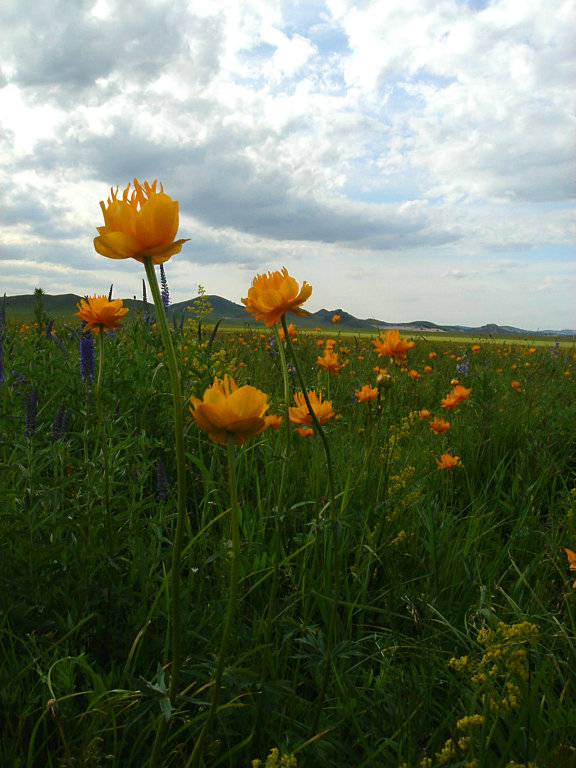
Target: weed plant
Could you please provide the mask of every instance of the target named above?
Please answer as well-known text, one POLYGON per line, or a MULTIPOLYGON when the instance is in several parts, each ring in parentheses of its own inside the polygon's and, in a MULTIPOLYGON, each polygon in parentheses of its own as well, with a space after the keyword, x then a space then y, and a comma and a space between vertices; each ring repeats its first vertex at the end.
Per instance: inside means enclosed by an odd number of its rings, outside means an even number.
MULTIPOLYGON (((317 332, 299 332, 294 342, 306 384, 331 400, 336 416, 326 426, 335 479, 337 523, 331 527, 327 463, 320 439, 270 428, 236 452, 241 550, 238 565, 237 598, 217 714, 197 764, 249 768, 340 766, 400 768, 539 766, 575 766, 576 599, 563 547, 576 548, 576 374, 574 349, 514 347, 456 341, 417 341, 403 368, 376 356, 368 338, 340 337, 335 328, 333 349, 347 365, 335 376, 317 366, 328 336, 317 332), (377 380, 374 368, 386 366, 389 377, 373 402, 359 402, 354 391, 377 380), (440 406, 457 377, 472 393, 450 412, 440 406), (326 651, 336 569, 340 584, 330 661, 326 651), (450 421, 449 431, 435 435, 423 410, 450 421), (457 455, 461 463, 450 470, 437 467, 441 454, 457 455), (467 363, 465 376, 456 371, 463 358, 467 363)), ((169 569, 176 514, 176 470, 172 440, 170 384, 157 327, 140 315, 105 339, 100 421, 92 375, 81 376, 78 325, 52 326, 47 334, 30 325, 7 322, 3 330, 3 378, 0 382, 0 579, 0 752, 2 765, 17 768, 101 767, 142 768, 149 759, 159 718, 169 720, 161 766, 187 767, 207 719, 228 598, 231 550, 226 448, 210 442, 193 421, 184 401, 188 515, 182 566, 183 660, 179 695, 173 707, 169 697, 169 569)), ((202 334, 190 323, 172 330, 185 396, 200 396, 215 377, 227 373, 268 393, 272 413, 285 414, 283 365, 275 335, 253 324, 233 333, 202 334)), ((299 389, 288 357, 290 391, 299 389)))

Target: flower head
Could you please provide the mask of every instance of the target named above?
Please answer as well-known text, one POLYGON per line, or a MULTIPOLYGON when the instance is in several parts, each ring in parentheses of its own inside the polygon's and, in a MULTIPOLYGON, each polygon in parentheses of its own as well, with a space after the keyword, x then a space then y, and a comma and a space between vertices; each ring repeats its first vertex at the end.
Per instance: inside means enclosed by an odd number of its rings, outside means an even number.
POLYGON ((253 280, 247 297, 241 299, 247 311, 255 316, 255 320, 263 320, 267 327, 271 327, 277 323, 285 313, 289 311, 299 315, 308 315, 307 311, 300 309, 301 305, 309 298, 312 292, 312 287, 304 281, 300 290, 297 281, 289 275, 287 270, 284 266, 281 271, 276 271, 257 275, 253 280))
POLYGON ((378 395, 378 388, 366 384, 360 389, 355 390, 355 394, 358 401, 361 402, 372 401, 376 399, 378 395))
POLYGON ((334 314, 332 317, 332 322, 335 323, 339 323, 341 320, 341 316, 338 314, 334 314))
POLYGON ((269 407, 266 394, 250 385, 238 387, 230 376, 225 375, 223 381, 215 377, 213 384, 205 392, 202 400, 194 396, 190 398, 192 405, 190 410, 199 427, 208 433, 209 437, 217 443, 226 444, 228 435, 233 433, 235 445, 241 445, 249 439, 265 430, 274 421, 274 417, 268 418, 264 416, 269 407))
POLYGON ((151 185, 146 181, 142 185, 134 178, 134 190, 130 193, 130 182, 125 189, 120 200, 118 196, 118 187, 112 190, 106 204, 100 202, 104 218, 104 226, 98 228, 99 236, 94 239, 95 250, 101 255, 116 259, 134 258, 141 263, 145 257, 151 257, 154 264, 161 264, 180 251, 185 239, 175 240, 179 224, 178 202, 173 200, 164 193, 162 184, 158 192, 156 179, 151 185))
POLYGON ((333 352, 331 348, 326 348, 324 356, 317 358, 317 364, 322 368, 332 374, 339 374, 340 370, 346 365, 348 361, 344 363, 338 363, 338 354, 333 352))
MULTIPOLYGON (((290 323, 287 327, 289 337, 294 341, 297 337, 297 332, 294 324, 290 323)), ((282 327, 278 332, 281 340, 285 341, 285 335, 284 330, 282 327)))
POLYGON ((451 470, 455 467, 460 465, 460 458, 457 456, 453 456, 450 454, 443 454, 440 456, 440 460, 436 460, 437 465, 439 469, 451 470))
POLYGON ((429 422, 431 430, 438 434, 448 431, 450 428, 450 423, 440 418, 436 417, 429 422))
POLYGON ((377 339, 371 342, 379 357, 387 355, 398 364, 404 363, 406 359, 406 352, 414 346, 414 342, 405 340, 400 338, 400 334, 398 330, 392 329, 381 335, 381 339, 377 339))
POLYGON ((129 309, 123 307, 123 301, 120 299, 109 301, 107 297, 103 295, 101 296, 93 296, 81 301, 77 306, 80 311, 74 314, 85 322, 84 331, 94 330, 98 332, 102 332, 114 329, 121 326, 120 319, 128 313, 129 309))
MULTIPOLYGON (((303 393, 299 392, 294 394, 294 399, 296 403, 296 407, 289 407, 289 418, 291 422, 302 425, 308 426, 313 423, 312 417, 309 412, 303 393)), ((322 395, 317 395, 315 391, 309 391, 308 397, 314 413, 320 424, 324 424, 328 419, 334 416, 334 412, 332 409, 332 401, 322 401, 322 395)))
MULTIPOLYGON (((564 548, 568 559, 569 565, 569 571, 576 571, 576 553, 568 548, 564 548)), ((573 588, 576 589, 576 580, 573 585, 573 588)))

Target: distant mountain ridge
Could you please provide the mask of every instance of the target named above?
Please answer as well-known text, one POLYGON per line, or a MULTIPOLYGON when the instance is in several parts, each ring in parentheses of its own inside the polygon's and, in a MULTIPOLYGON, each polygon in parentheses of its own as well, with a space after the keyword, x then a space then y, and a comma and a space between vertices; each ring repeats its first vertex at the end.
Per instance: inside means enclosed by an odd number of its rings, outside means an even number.
MULTIPOLYGON (((322 309, 307 316, 295 318, 298 326, 305 328, 324 327, 341 327, 350 330, 367 331, 372 330, 376 331, 397 328, 409 332, 465 333, 475 335, 498 336, 509 335, 576 336, 576 329, 550 330, 528 330, 506 325, 488 324, 477 327, 461 325, 441 325, 423 320, 400 323, 393 323, 372 318, 360 319, 338 308, 333 310, 322 309), (341 316, 337 326, 331 322, 334 314, 341 316)), ((214 322, 221 318, 235 324, 254 323, 253 317, 247 313, 244 306, 215 295, 204 296, 212 305, 213 311, 207 318, 209 322, 214 322)), ((83 297, 73 294, 50 295, 44 294, 43 299, 45 311, 49 316, 62 317, 72 317, 77 310, 77 305, 83 297)), ((5 309, 8 319, 12 313, 18 319, 33 319, 35 300, 32 294, 5 297, 5 309)), ((170 311, 179 317, 201 297, 175 303, 170 306, 170 311)), ((141 299, 122 299, 125 306, 134 311, 144 311, 145 305, 141 299)), ((153 303, 148 301, 148 311, 153 314, 154 308, 153 303)), ((0 308, 3 301, 0 297, 0 308)))

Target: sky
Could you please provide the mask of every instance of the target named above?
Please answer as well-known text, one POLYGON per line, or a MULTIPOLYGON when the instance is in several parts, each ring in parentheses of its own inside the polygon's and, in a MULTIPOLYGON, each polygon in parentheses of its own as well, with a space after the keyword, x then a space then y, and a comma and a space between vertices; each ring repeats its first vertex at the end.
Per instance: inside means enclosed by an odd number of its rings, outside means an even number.
POLYGON ((47 293, 104 294, 113 282, 115 297, 140 296, 144 267, 134 260, 114 261, 96 254, 92 243, 103 220, 99 204, 115 186, 157 178, 180 207, 179 237, 190 240, 165 266, 173 302, 194 298, 199 287, 240 304, 256 274, 285 267, 298 282, 306 281, 314 287, 306 309, 342 309, 358 317, 394 322, 426 320, 441 324, 502 324, 531 330, 576 328, 575 161, 576 5, 570 0, 205 0, 0 0, 0 293, 19 296, 40 287, 47 293))

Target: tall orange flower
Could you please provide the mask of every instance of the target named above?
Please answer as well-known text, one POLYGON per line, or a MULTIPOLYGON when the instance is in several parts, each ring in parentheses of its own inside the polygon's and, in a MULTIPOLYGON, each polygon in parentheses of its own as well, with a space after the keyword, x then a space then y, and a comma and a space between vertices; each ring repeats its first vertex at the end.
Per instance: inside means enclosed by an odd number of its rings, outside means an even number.
POLYGON ((440 456, 440 460, 436 460, 437 465, 439 469, 451 470, 455 467, 460 465, 460 457, 449 454, 443 454, 440 456))
POLYGON ((450 429, 450 423, 440 418, 436 417, 429 422, 430 429, 438 434, 446 432, 450 429))
POLYGON ((373 346, 379 357, 386 355, 393 359, 398 364, 403 364, 406 360, 406 352, 414 346, 414 342, 405 340, 400 338, 400 334, 398 330, 392 329, 381 335, 381 339, 377 339, 372 341, 373 346))
MULTIPOLYGON (((312 417, 309 412, 302 392, 294 393, 294 399, 297 407, 289 407, 289 420, 294 423, 308 426, 313 423, 312 417)), ((322 425, 329 419, 335 415, 332 409, 332 401, 322 401, 322 394, 317 395, 315 391, 309 391, 308 396, 309 400, 315 415, 321 425, 322 425)))
POLYGON ((118 328, 123 324, 119 320, 128 313, 129 309, 124 307, 121 299, 109 301, 105 295, 88 297, 76 305, 80 311, 74 314, 85 322, 84 331, 94 330, 98 332, 103 332, 118 328))
POLYGON ((263 320, 267 327, 271 327, 280 321, 282 315, 289 311, 299 315, 309 315, 307 311, 300 308, 303 303, 309 298, 312 292, 312 287, 304 281, 300 290, 297 281, 289 275, 287 270, 284 266, 281 271, 276 271, 257 275, 253 280, 247 297, 241 299, 247 311, 255 316, 255 320, 263 320))
POLYGON ((339 374, 340 370, 349 362, 339 363, 338 360, 338 354, 333 352, 331 348, 326 348, 324 356, 317 358, 317 364, 322 368, 332 374, 339 374))
POLYGON ((228 434, 234 434, 234 445, 241 445, 270 426, 275 425, 276 417, 272 416, 268 417, 263 416, 269 407, 266 394, 248 384, 238 388, 232 377, 225 375, 223 381, 215 377, 213 384, 205 392, 202 400, 194 396, 190 398, 192 405, 190 409, 195 420, 200 428, 207 432, 210 438, 219 444, 226 444, 228 434))
POLYGON ((163 263, 179 252, 186 239, 175 240, 179 224, 178 202, 173 200, 163 192, 162 183, 158 192, 156 179, 151 185, 147 182, 141 184, 134 178, 134 190, 130 191, 131 183, 126 187, 120 200, 118 196, 118 188, 112 190, 106 204, 100 202, 104 220, 104 226, 98 227, 99 236, 94 239, 95 250, 100 254, 109 258, 120 259, 133 258, 140 262, 146 257, 151 257, 154 264, 163 263))
POLYGON ((356 389, 355 392, 356 397, 359 402, 373 401, 377 398, 378 394, 378 388, 366 384, 360 389, 356 389))

